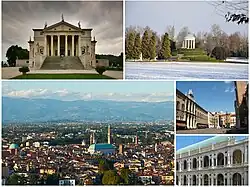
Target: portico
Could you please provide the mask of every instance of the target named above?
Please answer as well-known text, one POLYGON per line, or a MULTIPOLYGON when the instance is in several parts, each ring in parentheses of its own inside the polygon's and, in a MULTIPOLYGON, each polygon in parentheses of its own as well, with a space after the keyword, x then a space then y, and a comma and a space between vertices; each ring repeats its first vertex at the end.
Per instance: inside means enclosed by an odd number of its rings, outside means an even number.
POLYGON ((73 34, 63 35, 58 34, 56 35, 51 35, 47 34, 49 35, 45 35, 44 40, 45 38, 45 44, 44 55, 47 56, 81 56, 80 51, 79 43, 80 45, 79 39, 80 41, 80 35, 71 35, 73 34))

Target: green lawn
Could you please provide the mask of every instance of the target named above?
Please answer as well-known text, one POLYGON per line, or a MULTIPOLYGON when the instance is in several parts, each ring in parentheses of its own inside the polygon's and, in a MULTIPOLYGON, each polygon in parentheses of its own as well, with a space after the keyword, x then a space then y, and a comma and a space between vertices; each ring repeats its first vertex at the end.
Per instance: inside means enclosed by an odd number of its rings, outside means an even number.
POLYGON ((13 79, 114 79, 114 78, 103 75, 95 74, 27 74, 25 75, 20 75, 16 77, 12 78, 13 79))

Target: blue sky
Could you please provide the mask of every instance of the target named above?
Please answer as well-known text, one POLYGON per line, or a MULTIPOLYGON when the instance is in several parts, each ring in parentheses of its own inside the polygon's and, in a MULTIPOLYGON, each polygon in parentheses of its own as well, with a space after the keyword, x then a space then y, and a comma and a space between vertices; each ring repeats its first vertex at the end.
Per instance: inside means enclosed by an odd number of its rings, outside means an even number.
POLYGON ((165 33, 167 25, 174 25, 176 30, 176 36, 182 27, 188 26, 192 33, 196 33, 200 31, 204 31, 206 32, 210 31, 211 25, 216 24, 220 25, 221 29, 229 34, 238 31, 247 34, 248 32, 248 24, 239 25, 235 23, 231 23, 226 22, 223 16, 217 14, 221 14, 221 10, 226 13, 228 12, 228 8, 224 6, 219 6, 216 11, 215 7, 210 4, 209 0, 204 1, 169 1, 165 2, 159 1, 126 1, 126 27, 131 25, 136 26, 141 26, 143 27, 148 26, 160 34, 165 33))
MULTIPOLYGON (((178 150, 189 145, 191 145, 204 140, 210 138, 214 136, 176 136, 176 150, 178 150)), ((237 136, 236 139, 237 140, 243 139, 247 137, 245 136, 237 136)))
POLYGON ((13 97, 36 98, 50 98, 64 100, 90 99, 95 100, 108 100, 131 101, 146 101, 151 102, 166 101, 173 100, 174 84, 173 82, 161 81, 3 81, 3 96, 13 97))
POLYGON ((233 112, 235 111, 234 107, 235 93, 234 86, 234 82, 228 81, 222 82, 224 81, 178 81, 176 85, 176 88, 180 90, 182 93, 186 94, 190 88, 193 92, 195 101, 202 107, 207 110, 211 112, 221 112, 219 111, 228 112, 233 112))

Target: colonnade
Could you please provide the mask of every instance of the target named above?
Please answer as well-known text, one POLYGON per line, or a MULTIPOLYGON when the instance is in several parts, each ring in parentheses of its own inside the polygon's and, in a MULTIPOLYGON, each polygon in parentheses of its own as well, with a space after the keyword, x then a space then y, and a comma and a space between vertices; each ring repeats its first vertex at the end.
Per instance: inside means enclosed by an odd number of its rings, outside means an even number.
POLYGON ((191 49, 195 49, 195 40, 184 40, 182 44, 182 48, 191 49))
POLYGON ((64 48, 64 56, 80 56, 81 54, 81 39, 80 35, 45 35, 44 40, 45 45, 44 50, 44 55, 47 56, 59 56, 63 54, 63 52, 61 53, 61 44, 60 39, 61 37, 64 38, 65 43, 66 44, 62 45, 64 48), (55 50, 54 49, 54 40, 56 36, 57 38, 57 54, 54 54, 55 50), (70 54, 68 51, 68 46, 69 48, 68 42, 70 37, 71 39, 71 45, 70 54), (48 38, 50 39, 50 43, 48 43, 48 38), (76 50, 76 54, 75 52, 76 50))

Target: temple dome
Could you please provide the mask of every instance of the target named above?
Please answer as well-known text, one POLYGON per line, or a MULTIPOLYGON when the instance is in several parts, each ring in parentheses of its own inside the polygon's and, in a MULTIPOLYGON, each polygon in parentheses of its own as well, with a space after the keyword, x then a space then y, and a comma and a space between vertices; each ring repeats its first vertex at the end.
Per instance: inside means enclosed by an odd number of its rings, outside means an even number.
POLYGON ((195 40, 195 38, 193 34, 187 34, 189 35, 185 36, 184 40, 195 40))
POLYGON ((9 149, 18 149, 20 147, 16 144, 12 143, 9 147, 9 149))

